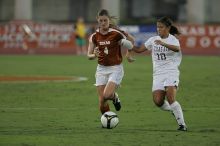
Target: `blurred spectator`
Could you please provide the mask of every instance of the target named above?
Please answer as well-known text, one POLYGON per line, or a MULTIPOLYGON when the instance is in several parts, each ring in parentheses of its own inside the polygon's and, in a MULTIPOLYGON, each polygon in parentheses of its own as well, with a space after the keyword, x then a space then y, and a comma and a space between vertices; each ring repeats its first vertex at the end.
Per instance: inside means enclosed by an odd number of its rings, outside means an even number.
POLYGON ((77 20, 76 24, 75 25, 76 44, 76 51, 77 55, 83 55, 87 54, 86 45, 86 27, 84 23, 84 19, 81 17, 80 16, 77 20))

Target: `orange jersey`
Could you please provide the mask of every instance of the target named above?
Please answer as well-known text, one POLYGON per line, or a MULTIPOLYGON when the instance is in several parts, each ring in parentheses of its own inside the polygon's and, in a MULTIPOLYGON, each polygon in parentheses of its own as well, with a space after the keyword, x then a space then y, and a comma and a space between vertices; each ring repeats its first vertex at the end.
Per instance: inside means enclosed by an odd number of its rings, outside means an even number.
POLYGON ((106 66, 110 66, 117 65, 121 64, 122 60, 121 47, 119 43, 120 40, 127 37, 127 34, 124 32, 115 28, 109 28, 108 33, 103 35, 99 31, 99 29, 95 30, 97 31, 91 35, 90 39, 92 39, 92 41, 98 49, 99 53, 98 60, 98 64, 106 66))

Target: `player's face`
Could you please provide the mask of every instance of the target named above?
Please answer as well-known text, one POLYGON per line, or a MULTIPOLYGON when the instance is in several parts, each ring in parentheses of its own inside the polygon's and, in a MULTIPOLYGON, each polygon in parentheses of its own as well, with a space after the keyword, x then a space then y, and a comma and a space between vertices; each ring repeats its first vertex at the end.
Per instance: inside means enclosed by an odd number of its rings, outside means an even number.
POLYGON ((171 29, 162 23, 161 22, 157 22, 157 31, 159 36, 163 38, 164 37, 168 36, 169 34, 169 29, 171 29))
POLYGON ((98 16, 97 20, 98 22, 99 27, 104 30, 108 29, 109 27, 109 20, 108 16, 98 16))

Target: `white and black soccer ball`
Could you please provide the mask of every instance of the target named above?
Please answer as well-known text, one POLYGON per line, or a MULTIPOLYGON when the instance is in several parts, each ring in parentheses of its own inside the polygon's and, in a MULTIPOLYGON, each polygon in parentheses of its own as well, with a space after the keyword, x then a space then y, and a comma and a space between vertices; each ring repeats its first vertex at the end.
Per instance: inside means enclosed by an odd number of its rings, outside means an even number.
POLYGON ((111 129, 116 127, 117 126, 119 122, 119 118, 118 118, 117 114, 111 111, 107 111, 109 112, 105 112, 101 117, 101 123, 103 128, 111 129))

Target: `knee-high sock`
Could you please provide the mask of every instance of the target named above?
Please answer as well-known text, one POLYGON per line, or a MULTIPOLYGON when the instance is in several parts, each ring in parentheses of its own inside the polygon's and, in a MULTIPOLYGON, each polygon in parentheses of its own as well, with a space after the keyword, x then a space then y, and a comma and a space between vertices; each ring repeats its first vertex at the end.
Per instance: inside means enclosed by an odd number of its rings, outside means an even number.
POLYGON ((185 125, 183 114, 181 106, 176 100, 175 102, 170 105, 172 111, 176 119, 178 124, 181 125, 185 125))
POLYGON ((171 109, 170 105, 167 100, 164 100, 164 104, 159 108, 166 111, 171 111, 171 109))

